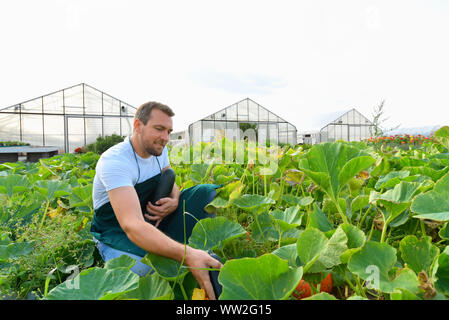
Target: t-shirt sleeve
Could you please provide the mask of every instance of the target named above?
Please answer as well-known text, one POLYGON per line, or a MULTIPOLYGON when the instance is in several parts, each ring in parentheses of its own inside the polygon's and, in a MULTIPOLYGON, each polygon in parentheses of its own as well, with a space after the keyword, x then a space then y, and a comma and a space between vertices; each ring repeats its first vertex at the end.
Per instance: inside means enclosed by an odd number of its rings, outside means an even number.
POLYGON ((119 161, 115 159, 103 159, 101 166, 97 169, 97 173, 101 182, 102 182, 104 186, 106 191, 109 191, 116 188, 126 186, 134 186, 132 179, 130 175, 129 168, 126 161, 119 161))

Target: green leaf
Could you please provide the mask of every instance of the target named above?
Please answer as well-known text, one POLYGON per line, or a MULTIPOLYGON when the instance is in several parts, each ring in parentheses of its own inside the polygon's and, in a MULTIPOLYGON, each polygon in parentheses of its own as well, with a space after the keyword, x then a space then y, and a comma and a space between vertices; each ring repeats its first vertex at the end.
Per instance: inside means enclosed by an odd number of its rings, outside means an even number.
POLYGON ((310 214, 307 228, 316 228, 324 232, 325 232, 329 231, 333 229, 333 226, 329 221, 327 217, 321 210, 315 202, 313 205, 313 210, 310 214))
POLYGON ((33 194, 33 195, 29 197, 33 201, 31 205, 27 206, 21 206, 12 218, 16 220, 20 219, 24 219, 25 220, 32 217, 35 213, 37 213, 42 206, 41 202, 37 201, 41 198, 35 195, 37 194, 33 194))
POLYGON ((304 207, 314 202, 314 198, 309 196, 305 197, 297 197, 289 194, 285 194, 281 196, 281 200, 286 202, 289 206, 294 206, 298 205, 304 207))
POLYGON ((299 170, 295 169, 290 169, 285 171, 285 175, 284 180, 291 186, 297 185, 301 183, 301 180, 304 175, 304 173, 299 170))
POLYGON ((226 200, 219 196, 216 196, 211 202, 207 204, 204 210, 209 213, 213 214, 218 212, 218 209, 222 209, 226 208, 230 206, 230 202, 227 200, 226 200))
POLYGON ((401 180, 409 176, 411 172, 407 171, 393 171, 380 178, 377 182, 375 186, 376 189, 387 189, 393 187, 397 184, 401 182, 401 180))
POLYGON ((221 300, 284 300, 288 298, 299 283, 303 274, 303 270, 301 267, 297 268, 290 268, 287 262, 273 254, 265 254, 257 258, 247 258, 228 260, 221 269, 218 279, 224 288, 219 298, 221 300))
POLYGON ((348 144, 338 142, 336 143, 325 143, 314 145, 299 163, 299 168, 305 172, 313 181, 316 184, 324 190, 333 200, 337 198, 340 191, 346 184, 349 180, 365 169, 371 166, 376 160, 369 156, 357 148, 348 144))
POLYGON ((191 177, 195 182, 200 183, 204 177, 206 177, 211 169, 212 164, 200 164, 196 163, 198 164, 192 164, 191 167, 191 177))
POLYGON ((351 212, 354 213, 362 209, 369 204, 369 196, 367 195, 359 195, 352 200, 351 205, 351 212))
POLYGON ((219 189, 218 190, 219 194, 218 195, 222 198, 228 200, 229 200, 231 194, 232 194, 237 191, 237 192, 241 192, 242 190, 245 186, 240 180, 238 180, 231 183, 230 183, 219 189))
POLYGON ((199 221, 195 226, 189 239, 189 245, 195 248, 205 250, 205 251, 215 249, 222 249, 226 242, 245 234, 246 232, 240 224, 232 221, 223 216, 219 216, 214 218, 206 218, 199 221))
POLYGON ((449 240, 449 223, 446 222, 440 230, 438 234, 439 235, 441 239, 448 240, 449 240))
POLYGON ((91 212, 93 207, 92 196, 93 183, 85 186, 72 188, 72 192, 70 193, 69 198, 70 205, 73 209, 77 207, 80 211, 85 212, 91 212))
POLYGON ((51 290, 46 297, 46 299, 53 300, 97 300, 106 298, 111 299, 117 297, 126 292, 138 288, 139 276, 126 268, 104 269, 96 267, 84 270, 74 278, 66 281, 51 290))
POLYGON ((141 259, 141 262, 148 265, 160 276, 165 279, 169 281, 174 281, 178 279, 182 279, 189 271, 186 266, 181 266, 181 263, 173 259, 167 258, 159 255, 148 253, 141 259))
POLYGON ((393 293, 397 289, 406 289, 412 292, 416 292, 418 289, 418 281, 415 273, 409 269, 403 269, 398 271, 398 275, 392 279, 389 274, 396 262, 396 249, 385 243, 381 243, 370 241, 368 241, 361 250, 353 254, 348 263, 348 269, 355 274, 367 282, 368 287, 387 293, 393 293))
POLYGON ((304 300, 336 300, 338 299, 334 296, 329 294, 330 293, 324 292, 320 292, 322 293, 318 293, 306 298, 301 299, 304 300))
POLYGON ((436 289, 446 295, 449 295, 449 246, 446 246, 445 250, 441 253, 438 259, 438 269, 436 273, 437 280, 435 284, 436 289))
POLYGON ((274 182, 273 181, 270 185, 269 190, 270 190, 268 196, 274 200, 277 201, 281 195, 281 189, 278 183, 274 182))
POLYGON ((262 212, 262 213, 258 215, 256 221, 253 222, 251 226, 252 230, 251 236, 254 241, 259 242, 263 242, 271 240, 274 241, 278 241, 281 236, 280 232, 276 228, 276 223, 274 218, 270 214, 266 212, 262 212))
POLYGON ((372 171, 371 172, 371 176, 376 177, 378 177, 386 174, 391 171, 390 167, 390 163, 387 157, 386 156, 382 156, 384 157, 380 158, 376 161, 376 165, 372 171))
POLYGON ((338 203, 340 207, 343 212, 347 212, 346 203, 346 199, 341 197, 339 197, 337 201, 332 199, 327 196, 325 196, 323 200, 322 209, 323 212, 329 215, 333 215, 339 212, 338 207, 337 209, 336 202, 338 201, 338 203))
POLYGON ((29 241, 31 242, 16 242, 0 245, 0 262, 3 261, 7 262, 6 261, 17 258, 21 256, 30 254, 34 249, 35 242, 33 241, 29 241))
POLYGON ((439 253, 439 249, 433 245, 431 237, 426 237, 420 240, 419 241, 415 235, 407 235, 401 240, 400 245, 400 250, 403 261, 417 274, 424 270, 427 274, 430 274, 430 268, 439 253))
POLYGON ((302 232, 299 236, 297 240, 296 246, 298 259, 301 266, 304 266, 304 273, 306 273, 317 259, 319 258, 322 252, 326 249, 328 242, 327 237, 319 230, 315 228, 309 228, 302 232))
POLYGON ((348 182, 347 184, 349 188, 350 192, 352 196, 356 196, 359 195, 365 182, 363 179, 357 178, 351 178, 348 182))
POLYGON ((66 182, 55 180, 41 180, 36 182, 35 186, 37 191, 43 195, 47 200, 51 200, 55 198, 67 195, 69 195, 71 192, 70 186, 66 182))
POLYGON ((290 267, 295 268, 301 266, 300 262, 299 264, 297 258, 298 257, 296 243, 292 244, 291 244, 283 246, 273 251, 272 254, 274 254, 282 259, 286 260, 288 263, 290 267))
POLYGON ((422 300, 415 294, 405 289, 397 289, 392 293, 390 295, 391 300, 422 300))
POLYGON ((414 218, 428 219, 438 221, 449 221, 449 171, 435 184, 434 189, 423 194, 418 195, 414 200, 411 206, 411 211, 415 213, 414 218))
POLYGON ((122 255, 120 257, 108 260, 105 264, 104 267, 106 269, 125 268, 129 269, 133 267, 136 263, 136 259, 133 258, 127 255, 122 255))
POLYGON ((229 176, 225 175, 218 175, 214 180, 215 183, 221 185, 227 184, 233 181, 236 177, 234 174, 229 176))
POLYGON ((174 296, 173 292, 168 281, 158 276, 158 275, 154 273, 139 279, 139 286, 135 289, 127 292, 121 296, 117 297, 120 299, 127 299, 150 300, 172 300, 174 296))
POLYGON ((370 299, 366 298, 360 296, 354 295, 350 297, 345 300, 368 300, 370 299))
POLYGON ((333 267, 341 263, 340 256, 348 249, 347 244, 348 239, 342 228, 338 228, 329 240, 324 250, 320 254, 319 258, 315 262, 309 269, 308 272, 313 273, 325 272, 330 270, 333 267))
POLYGON ((347 237, 342 229, 340 228, 336 230, 330 239, 327 239, 323 232, 314 228, 310 228, 301 233, 299 236, 296 244, 297 248, 297 261, 299 265, 304 266, 304 273, 310 272, 315 273, 327 271, 334 266, 341 263, 340 257, 343 252, 347 250, 347 237))
POLYGON ((440 170, 434 169, 428 166, 424 167, 411 167, 403 168, 409 170, 412 175, 417 176, 415 175, 420 175, 429 177, 432 181, 437 181, 444 175, 448 172, 449 172, 449 167, 444 168, 440 170))
POLYGON ((237 207, 246 211, 253 212, 257 209, 261 207, 268 206, 272 206, 270 205, 275 204, 275 200, 274 200, 270 198, 255 194, 246 194, 241 197, 237 199, 232 203, 237 206, 237 207))
POLYGON ((5 177, 0 177, 0 193, 6 194, 10 199, 14 194, 27 191, 30 187, 31 185, 27 177, 23 175, 15 174, 11 174, 5 177))
POLYGON ((434 136, 437 143, 439 143, 445 147, 449 150, 449 126, 443 126, 434 133, 434 136))
POLYGON ((273 217, 276 223, 277 223, 283 232, 301 225, 302 218, 304 213, 299 211, 299 206, 294 206, 296 207, 289 207, 284 211, 282 211, 278 209, 272 211, 271 214, 273 217))
POLYGON ((358 156, 351 159, 345 163, 340 172, 338 178, 340 186, 340 189, 351 179, 359 173, 369 167, 375 163, 375 159, 370 156, 358 156))
POLYGON ((373 203, 379 202, 385 207, 386 211, 382 210, 384 216, 385 222, 387 225, 397 217, 405 210, 409 207, 413 199, 418 192, 419 194, 419 188, 420 184, 412 182, 406 182, 402 181, 393 188, 382 194, 374 191, 370 192, 370 202, 373 203))
POLYGON ((350 224, 342 224, 337 228, 341 228, 345 233, 348 240, 347 243, 347 250, 341 254, 340 259, 342 263, 347 263, 352 255, 356 252, 360 250, 365 243, 366 237, 363 231, 354 226, 350 224))

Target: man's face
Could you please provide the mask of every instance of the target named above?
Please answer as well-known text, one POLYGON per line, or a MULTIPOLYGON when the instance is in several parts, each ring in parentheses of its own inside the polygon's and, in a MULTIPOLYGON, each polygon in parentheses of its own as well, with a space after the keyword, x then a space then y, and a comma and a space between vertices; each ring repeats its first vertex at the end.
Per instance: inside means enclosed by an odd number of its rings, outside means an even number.
POLYGON ((169 140, 169 136, 172 131, 172 118, 160 110, 158 109, 152 109, 151 116, 146 125, 140 122, 140 133, 141 143, 146 153, 150 155, 158 156, 162 154, 163 149, 169 140))

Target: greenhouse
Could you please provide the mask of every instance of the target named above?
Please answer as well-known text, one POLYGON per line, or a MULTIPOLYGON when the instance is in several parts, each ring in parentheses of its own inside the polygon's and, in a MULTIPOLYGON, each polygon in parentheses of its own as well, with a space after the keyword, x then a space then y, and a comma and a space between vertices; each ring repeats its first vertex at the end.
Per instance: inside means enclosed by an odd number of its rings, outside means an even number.
POLYGON ((358 141, 369 138, 372 134, 371 134, 373 126, 372 122, 355 109, 352 109, 335 120, 323 127, 320 131, 320 142, 333 142, 338 140, 349 141, 358 141))
POLYGON ((206 142, 210 142, 217 138, 224 137, 234 140, 245 139, 243 138, 254 139, 260 144, 265 144, 268 140, 272 143, 288 143, 292 145, 296 144, 297 131, 295 126, 248 98, 231 105, 188 126, 188 131, 190 144, 195 144, 201 141, 206 142))
POLYGON ((131 134, 133 119, 136 108, 86 84, 82 83, 77 85, 11 106, 0 110, 0 140, 18 141, 28 143, 34 146, 49 146, 58 147, 60 153, 72 152, 77 148, 94 142, 98 136, 105 136, 115 134, 123 136, 131 134))

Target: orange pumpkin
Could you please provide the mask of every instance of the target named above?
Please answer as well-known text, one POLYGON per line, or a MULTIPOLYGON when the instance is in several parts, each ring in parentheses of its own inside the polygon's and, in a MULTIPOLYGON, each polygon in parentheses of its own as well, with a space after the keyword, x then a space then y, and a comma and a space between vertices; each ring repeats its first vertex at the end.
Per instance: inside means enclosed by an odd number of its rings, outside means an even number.
MULTIPOLYGON (((297 299, 301 299, 309 297, 312 295, 312 291, 309 283, 303 280, 302 279, 293 293, 293 296, 297 299)), ((321 281, 320 286, 320 292, 322 292, 331 293, 331 292, 333 288, 333 283, 332 274, 330 273, 321 281)), ((317 288, 317 284, 314 284, 314 287, 317 288)))

